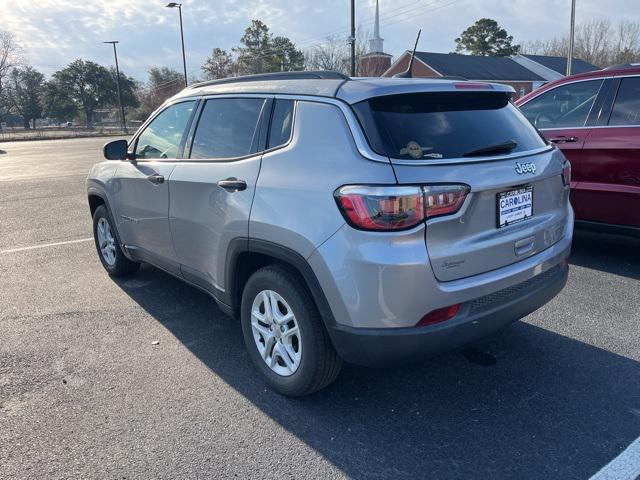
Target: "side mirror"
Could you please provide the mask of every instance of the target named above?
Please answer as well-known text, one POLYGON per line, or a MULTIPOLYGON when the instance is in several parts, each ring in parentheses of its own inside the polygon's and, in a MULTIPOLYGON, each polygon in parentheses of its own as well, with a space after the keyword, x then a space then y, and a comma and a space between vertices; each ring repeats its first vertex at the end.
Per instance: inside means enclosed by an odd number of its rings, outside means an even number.
POLYGON ((121 140, 117 140, 106 143, 103 147, 103 153, 104 157, 108 160, 127 160, 127 154, 128 144, 126 140, 122 139, 121 140))

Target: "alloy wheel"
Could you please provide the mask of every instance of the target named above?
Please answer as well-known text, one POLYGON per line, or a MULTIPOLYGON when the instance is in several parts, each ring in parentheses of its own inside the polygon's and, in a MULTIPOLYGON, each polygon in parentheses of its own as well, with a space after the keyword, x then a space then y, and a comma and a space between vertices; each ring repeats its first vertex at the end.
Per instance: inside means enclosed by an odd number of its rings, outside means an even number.
POLYGON ((116 243, 109 223, 106 218, 103 217, 98 220, 97 227, 97 231, 98 243, 101 255, 106 264, 111 267, 116 263, 116 243))
POLYGON ((302 341, 299 326, 293 311, 283 297, 274 291, 270 290, 263 290, 256 295, 251 308, 251 324, 253 336, 256 346, 263 360, 272 371, 281 376, 289 376, 295 373, 300 364, 302 349, 302 341))

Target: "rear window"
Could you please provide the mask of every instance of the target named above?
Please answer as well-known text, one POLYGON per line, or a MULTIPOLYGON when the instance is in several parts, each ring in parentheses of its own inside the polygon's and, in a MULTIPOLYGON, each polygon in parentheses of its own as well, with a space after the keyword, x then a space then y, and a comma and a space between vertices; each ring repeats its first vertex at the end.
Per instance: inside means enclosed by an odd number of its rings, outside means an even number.
MULTIPOLYGON (((373 150, 380 154, 399 159, 420 160, 459 158, 481 149, 496 145, 510 144, 509 153, 526 151, 542 147, 547 144, 531 124, 509 101, 508 94, 497 92, 440 92, 392 95, 374 98, 358 103, 353 106, 373 150)), ((491 154, 507 153, 497 151, 491 154)))

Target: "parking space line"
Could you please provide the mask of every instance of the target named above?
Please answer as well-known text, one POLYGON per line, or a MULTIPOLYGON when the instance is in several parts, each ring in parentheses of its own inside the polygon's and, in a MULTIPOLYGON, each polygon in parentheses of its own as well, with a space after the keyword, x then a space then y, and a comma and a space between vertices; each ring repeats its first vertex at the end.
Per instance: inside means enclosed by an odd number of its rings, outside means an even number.
POLYGON ((640 436, 620 454, 589 479, 591 480, 635 480, 640 477, 640 436))
POLYGON ((57 246, 71 244, 93 241, 93 237, 86 238, 66 241, 35 245, 23 247, 13 248, 12 249, 0 250, 0 254, 6 254, 19 252, 37 249, 57 246))

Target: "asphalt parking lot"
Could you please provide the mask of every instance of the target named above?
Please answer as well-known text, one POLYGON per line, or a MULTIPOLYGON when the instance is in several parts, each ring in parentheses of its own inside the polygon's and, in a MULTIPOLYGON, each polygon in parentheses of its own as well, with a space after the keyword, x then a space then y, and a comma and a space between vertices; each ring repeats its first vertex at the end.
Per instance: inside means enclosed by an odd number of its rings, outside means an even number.
POLYGON ((83 184, 90 165, 100 160, 103 139, 0 143, 0 478, 395 478, 508 478, 587 479, 640 437, 640 239, 577 231, 567 285, 558 298, 495 337, 480 342, 464 352, 453 352, 414 366, 385 370, 346 366, 337 381, 327 389, 302 400, 288 400, 266 389, 245 355, 239 324, 221 313, 212 298, 147 265, 135 277, 114 281, 103 272, 91 240, 91 225, 83 184))

